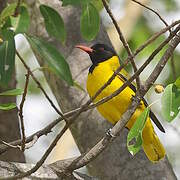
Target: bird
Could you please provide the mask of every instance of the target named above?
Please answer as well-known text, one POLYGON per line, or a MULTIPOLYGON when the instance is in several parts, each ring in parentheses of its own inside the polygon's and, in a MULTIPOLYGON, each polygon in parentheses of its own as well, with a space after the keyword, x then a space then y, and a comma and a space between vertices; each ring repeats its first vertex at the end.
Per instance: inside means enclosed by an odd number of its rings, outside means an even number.
MULTIPOLYGON (((93 97, 96 93, 109 79, 121 64, 118 56, 114 49, 105 44, 97 43, 90 47, 82 45, 78 45, 75 47, 82 50, 88 54, 92 63, 89 69, 86 85, 87 91, 90 97, 93 97)), ((147 157, 151 162, 155 163, 164 158, 166 153, 164 148, 157 135, 154 129, 151 119, 159 129, 163 132, 165 132, 164 128, 158 120, 154 113, 151 110, 148 116, 142 134, 143 143, 142 144, 143 149, 147 157)), ((98 106, 97 105, 97 109, 102 116, 107 120, 114 125, 119 121, 123 113, 126 111, 132 100, 132 97, 135 96, 136 89, 135 85, 131 84, 125 88, 121 93, 114 97, 110 100, 98 106)), ((116 76, 113 80, 110 85, 109 85, 95 98, 93 102, 97 102, 103 98, 108 96, 121 87, 127 79, 128 74, 126 70, 122 69, 116 76)), ((126 125, 126 128, 130 130, 136 120, 148 105, 145 99, 143 98, 138 107, 126 125)))

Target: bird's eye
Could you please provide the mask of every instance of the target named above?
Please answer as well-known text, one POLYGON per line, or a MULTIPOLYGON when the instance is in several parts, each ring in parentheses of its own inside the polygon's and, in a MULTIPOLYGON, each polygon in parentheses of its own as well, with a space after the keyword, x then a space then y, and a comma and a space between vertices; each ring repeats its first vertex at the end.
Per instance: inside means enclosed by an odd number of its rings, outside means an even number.
POLYGON ((100 51, 104 51, 104 48, 99 48, 100 51))

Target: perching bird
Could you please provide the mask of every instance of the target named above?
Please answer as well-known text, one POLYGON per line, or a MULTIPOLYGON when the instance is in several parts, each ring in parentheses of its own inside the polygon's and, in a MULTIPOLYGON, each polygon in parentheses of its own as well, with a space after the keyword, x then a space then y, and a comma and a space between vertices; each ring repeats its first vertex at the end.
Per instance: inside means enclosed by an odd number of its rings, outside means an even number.
MULTIPOLYGON (((115 51, 111 48, 104 44, 96 44, 91 47, 92 48, 88 47, 79 45, 75 47, 77 47, 89 54, 90 58, 92 62, 92 65, 89 70, 87 81, 87 90, 91 98, 105 83, 106 83, 120 65, 119 59, 115 51)), ((122 115, 127 109, 134 95, 136 90, 135 86, 132 84, 125 88, 122 92, 112 99, 105 103, 97 107, 98 110, 103 117, 114 125, 120 119, 122 115)), ((145 153, 150 161, 155 162, 159 161, 161 159, 165 156, 165 150, 154 130, 153 126, 150 119, 151 118, 158 128, 163 132, 165 132, 164 129, 156 117, 153 112, 150 112, 150 117, 148 117, 142 133, 143 141, 142 145, 145 153)), ((123 68, 120 73, 122 74, 117 75, 110 85, 105 88, 97 97, 94 102, 101 100, 101 99, 110 95, 115 91, 122 86, 126 79, 127 73, 123 68)), ((131 118, 128 122, 126 126, 129 130, 137 118, 143 111, 147 105, 146 101, 143 99, 139 106, 131 118)))

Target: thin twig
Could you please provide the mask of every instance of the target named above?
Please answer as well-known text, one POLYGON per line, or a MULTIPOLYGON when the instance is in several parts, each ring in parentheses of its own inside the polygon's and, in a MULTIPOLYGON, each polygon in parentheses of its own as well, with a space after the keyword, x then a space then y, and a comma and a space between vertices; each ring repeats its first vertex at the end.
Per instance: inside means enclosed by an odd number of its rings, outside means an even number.
POLYGON ((18 145, 15 146, 10 144, 11 143, 8 143, 2 140, 0 140, 1 143, 11 148, 20 149, 22 148, 18 145))
POLYGON ((36 135, 34 136, 32 141, 26 144, 25 145, 25 149, 29 149, 29 148, 33 147, 33 145, 37 142, 38 138, 36 135))
MULTIPOLYGON (((2 178, 4 179, 2 180, 7 179, 5 180, 14 179, 12 180, 22 178, 30 175, 39 169, 46 159, 56 145, 59 140, 69 127, 77 118, 81 113, 83 110, 83 108, 81 109, 75 114, 74 115, 66 124, 64 127, 56 137, 50 145, 49 147, 46 151, 42 157, 36 164, 33 168, 29 170, 18 175, 17 175, 10 177, 2 178)), ((86 107, 85 105, 84 108, 86 107)), ((1 180, 1 177, 0 179, 1 180)))
POLYGON ((46 98, 57 113, 62 117, 63 117, 63 118, 67 123, 67 120, 64 116, 58 109, 52 101, 44 89, 41 84, 36 78, 29 67, 25 62, 23 58, 21 56, 17 50, 16 49, 16 53, 19 58, 24 66, 31 76, 32 78, 41 90, 45 96, 46 98))
MULTIPOLYGON (((159 18, 165 25, 167 27, 168 27, 168 23, 164 20, 158 12, 151 8, 145 5, 138 1, 135 0, 131 0, 134 2, 138 4, 151 11, 156 14, 159 18)), ((171 33, 171 29, 169 29, 170 34, 171 33)))
POLYGON ((180 20, 179 20, 177 21, 176 21, 170 25, 164 28, 160 31, 156 33, 151 37, 142 45, 138 48, 137 49, 134 53, 134 57, 135 56, 141 52, 146 46, 147 48, 147 44, 148 45, 158 38, 158 37, 164 33, 169 30, 176 25, 180 23, 180 20))
MULTIPOLYGON (((57 124, 63 120, 62 116, 61 118, 60 116, 59 118, 55 120, 48 125, 42 129, 31 135, 27 137, 26 138, 26 143, 28 143, 32 141, 33 141, 34 137, 36 136, 38 138, 44 135, 46 135, 51 132, 52 128, 56 126, 57 124)), ((64 114, 64 115, 66 118, 70 117, 79 111, 80 108, 78 108, 74 110, 64 114)), ((0 155, 5 152, 10 148, 9 146, 1 145, 0 146, 0 155)), ((21 143, 21 139, 15 141, 8 143, 13 146, 20 145, 21 143)))
POLYGON ((177 76, 176 75, 176 70, 174 60, 174 54, 172 54, 170 62, 171 62, 172 73, 174 81, 175 81, 177 76))
MULTIPOLYGON (((118 24, 113 15, 109 7, 107 2, 105 1, 107 0, 102 0, 102 2, 104 6, 112 21, 118 33, 120 40, 122 43, 127 52, 129 57, 135 73, 137 70, 136 64, 135 63, 133 54, 128 44, 121 31, 119 26, 118 25, 118 24)), ((139 76, 136 77, 137 89, 141 88, 140 87, 140 80, 139 76)))
POLYGON ((26 75, 26 80, 24 90, 22 97, 22 99, 20 105, 19 114, 21 126, 22 137, 21 150, 24 151, 25 149, 25 143, 26 141, 25 130, 23 116, 23 108, 27 93, 29 81, 29 70, 26 75))
POLYGON ((3 180, 11 180, 11 179, 13 180, 22 178, 30 175, 39 169, 46 159, 48 155, 49 155, 52 150, 56 145, 58 141, 62 136, 66 130, 67 130, 69 126, 68 123, 67 123, 61 131, 56 137, 51 144, 42 157, 36 164, 34 167, 29 170, 18 175, 13 176, 9 177, 6 177, 0 178, 0 180, 2 179, 3 180))

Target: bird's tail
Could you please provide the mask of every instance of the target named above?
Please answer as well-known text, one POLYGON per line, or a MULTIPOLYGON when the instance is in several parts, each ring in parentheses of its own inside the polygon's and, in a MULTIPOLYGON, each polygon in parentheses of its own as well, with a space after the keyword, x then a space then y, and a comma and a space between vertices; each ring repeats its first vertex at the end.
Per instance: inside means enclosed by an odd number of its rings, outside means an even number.
POLYGON ((144 127, 142 135, 143 139, 143 143, 142 145, 145 153, 150 161, 155 162, 159 161, 160 159, 164 158, 165 154, 165 150, 158 137, 155 132, 152 124, 149 117, 148 118, 146 122, 145 127, 144 127))

